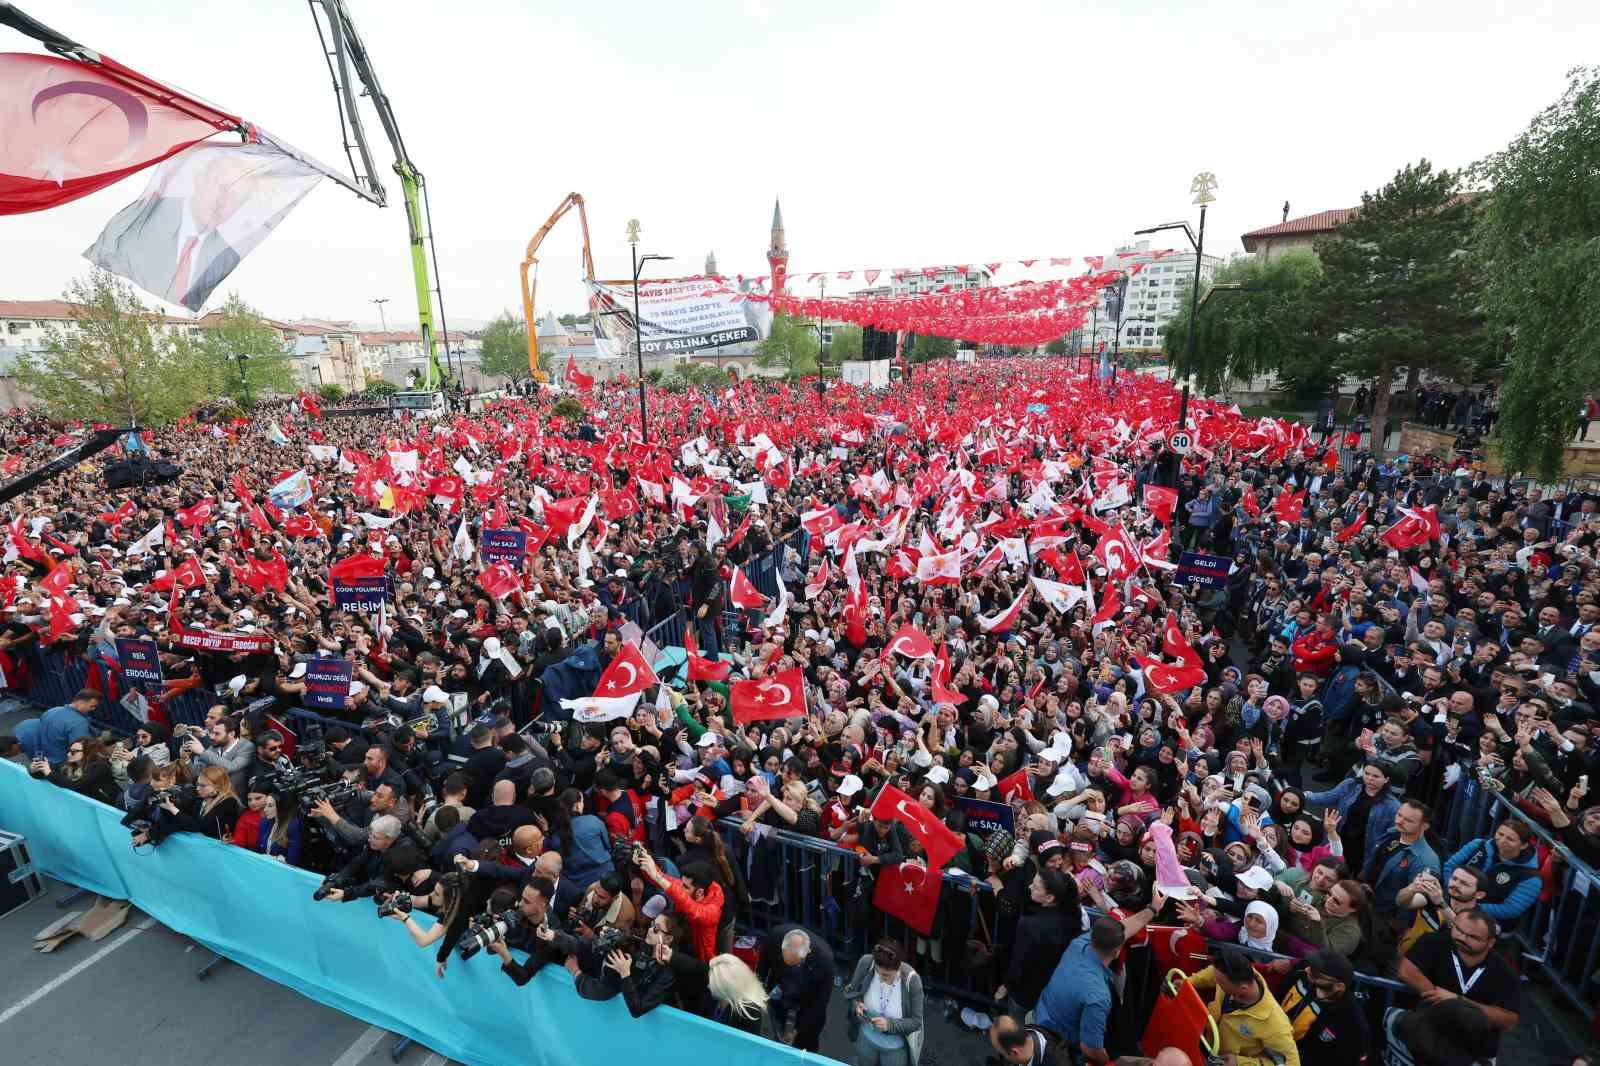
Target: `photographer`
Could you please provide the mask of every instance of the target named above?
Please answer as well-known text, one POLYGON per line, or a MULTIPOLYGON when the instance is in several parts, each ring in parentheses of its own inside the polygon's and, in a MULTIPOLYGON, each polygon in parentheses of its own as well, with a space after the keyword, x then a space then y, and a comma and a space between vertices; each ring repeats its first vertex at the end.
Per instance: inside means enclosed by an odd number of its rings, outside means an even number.
POLYGON ((199 833, 213 839, 227 840, 243 809, 234 791, 228 774, 219 766, 207 766, 201 771, 192 795, 180 797, 169 792, 158 794, 155 805, 166 817, 159 817, 146 828, 133 834, 133 842, 136 847, 146 843, 158 845, 174 832, 182 831, 199 833))
POLYGON ((550 907, 555 888, 547 878, 535 875, 524 884, 517 905, 521 924, 508 932, 508 938, 515 936, 530 951, 527 962, 518 962, 511 956, 506 939, 496 940, 488 947, 501 961, 502 969, 519 987, 527 984, 546 964, 559 958, 557 951, 551 944, 551 936, 539 937, 537 930, 553 933, 559 931, 559 918, 550 907))
POLYGON ((366 847, 351 861, 328 879, 313 898, 341 902, 373 896, 388 885, 389 876, 383 860, 401 834, 401 822, 393 816, 385 814, 374 818, 366 833, 366 847))

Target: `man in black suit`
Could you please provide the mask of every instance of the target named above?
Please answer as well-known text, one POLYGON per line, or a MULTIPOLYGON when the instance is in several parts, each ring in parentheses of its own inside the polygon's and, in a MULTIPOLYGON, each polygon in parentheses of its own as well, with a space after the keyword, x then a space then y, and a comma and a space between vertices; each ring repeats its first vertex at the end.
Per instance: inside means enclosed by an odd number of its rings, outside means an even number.
POLYGON ((764 985, 771 990, 770 1009, 784 1039, 797 1049, 816 1052, 832 995, 836 968, 831 948, 820 938, 794 923, 776 927, 764 941, 756 972, 764 985), (792 1039, 787 1031, 792 1029, 792 1039))

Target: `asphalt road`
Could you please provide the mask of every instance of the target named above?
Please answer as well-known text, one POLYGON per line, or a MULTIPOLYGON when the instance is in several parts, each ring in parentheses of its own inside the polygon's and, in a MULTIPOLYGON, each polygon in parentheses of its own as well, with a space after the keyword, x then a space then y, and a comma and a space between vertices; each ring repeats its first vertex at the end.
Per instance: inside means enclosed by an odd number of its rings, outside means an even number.
MULTIPOLYGON (((64 1066, 108 1062, 124 1066, 168 1066, 175 1062, 227 1062, 236 1066, 387 1066, 397 1036, 316 1002, 226 960, 201 981, 195 975, 212 957, 210 952, 133 908, 122 927, 95 945, 78 936, 48 956, 31 950, 35 933, 74 909, 87 909, 91 896, 65 910, 54 906, 72 887, 47 880, 48 894, 0 918, 0 1061, 9 1066, 64 1066)), ((922 1066, 951 1066, 982 1061, 989 1048, 982 1036, 943 1021, 942 1002, 929 998, 927 1020, 929 1035, 922 1066)), ((822 1053, 848 1063, 853 1056, 844 1035, 843 1003, 836 990, 831 1018, 823 1034, 822 1053)), ((419 1045, 411 1045, 398 1061, 405 1066, 442 1066, 451 1061, 419 1045)))

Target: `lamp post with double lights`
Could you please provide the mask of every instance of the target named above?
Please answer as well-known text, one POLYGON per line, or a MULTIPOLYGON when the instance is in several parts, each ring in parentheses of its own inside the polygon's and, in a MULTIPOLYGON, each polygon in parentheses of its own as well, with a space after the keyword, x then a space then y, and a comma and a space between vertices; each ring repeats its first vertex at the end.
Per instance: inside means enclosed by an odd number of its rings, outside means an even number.
POLYGON ((634 326, 641 424, 641 441, 648 444, 648 430, 645 373, 643 363, 642 337, 643 325, 640 313, 640 298, 639 293, 641 272, 645 264, 651 261, 670 261, 674 256, 647 254, 641 257, 636 249, 640 239, 640 220, 632 219, 627 222, 627 232, 631 250, 633 268, 634 326))
MULTIPOLYGON (((1185 376, 1181 396, 1178 429, 1187 429, 1187 410, 1190 391, 1190 376, 1194 367, 1197 348, 1197 318, 1199 302, 1199 287, 1203 257, 1203 246, 1207 206, 1216 199, 1217 181, 1214 173, 1207 171, 1196 175, 1191 183, 1192 203, 1200 206, 1198 234, 1191 230, 1186 220, 1164 224, 1136 231, 1136 235, 1172 230, 1181 230, 1189 240, 1195 252, 1195 266, 1191 296, 1191 311, 1185 363, 1185 376)), ((1170 484, 1176 488, 1178 463, 1173 461, 1170 484)))

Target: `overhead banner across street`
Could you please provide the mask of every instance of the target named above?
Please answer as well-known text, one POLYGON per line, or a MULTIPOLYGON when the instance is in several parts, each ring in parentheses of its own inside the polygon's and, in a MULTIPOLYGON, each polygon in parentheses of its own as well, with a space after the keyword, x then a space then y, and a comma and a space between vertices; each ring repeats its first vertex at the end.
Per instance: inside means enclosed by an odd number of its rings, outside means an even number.
MULTIPOLYGON (((640 283, 638 296, 640 317, 643 321, 643 355, 677 355, 763 340, 770 332, 772 312, 765 302, 748 299, 742 292, 708 291, 714 285, 703 278, 640 283)), ((589 281, 590 307, 595 330, 595 342, 603 356, 617 358, 633 352, 634 322, 634 294, 632 285, 589 281)))

